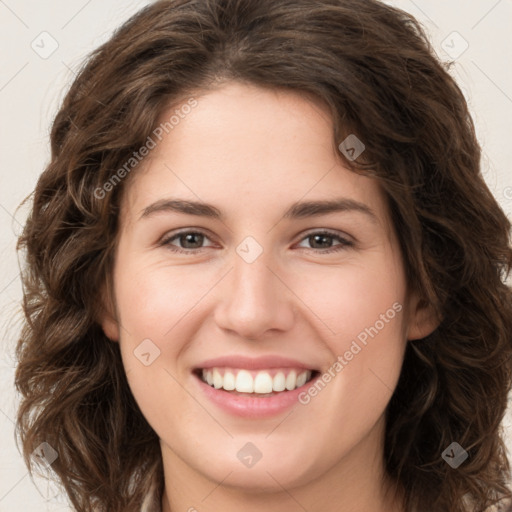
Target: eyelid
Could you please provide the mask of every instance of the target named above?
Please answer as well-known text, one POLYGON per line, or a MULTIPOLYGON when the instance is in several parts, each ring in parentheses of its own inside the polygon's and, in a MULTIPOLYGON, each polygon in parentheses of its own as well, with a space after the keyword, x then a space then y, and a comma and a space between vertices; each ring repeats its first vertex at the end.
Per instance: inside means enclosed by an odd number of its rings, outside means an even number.
POLYGON ((327 228, 313 228, 302 233, 298 236, 300 236, 299 241, 301 241, 305 238, 317 234, 323 234, 343 239, 347 242, 351 242, 355 243, 355 238, 343 231, 334 230, 327 228))

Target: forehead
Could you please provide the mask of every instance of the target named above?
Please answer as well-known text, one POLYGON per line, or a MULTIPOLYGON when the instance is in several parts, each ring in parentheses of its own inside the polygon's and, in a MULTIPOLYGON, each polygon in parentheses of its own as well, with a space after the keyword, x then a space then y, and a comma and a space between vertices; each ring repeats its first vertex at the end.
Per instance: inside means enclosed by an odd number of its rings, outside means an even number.
POLYGON ((167 195, 171 195, 220 205, 228 215, 237 216, 245 211, 261 217, 300 200, 347 197, 366 203, 384 216, 386 208, 384 196, 377 182, 370 178, 358 175, 345 167, 333 143, 333 121, 328 107, 318 100, 290 91, 264 89, 235 83, 194 96, 196 107, 180 110, 180 104, 175 104, 163 113, 159 119, 160 127, 173 118, 173 127, 166 132, 143 163, 134 173, 128 185, 124 207, 124 215, 140 213, 147 204, 167 195))

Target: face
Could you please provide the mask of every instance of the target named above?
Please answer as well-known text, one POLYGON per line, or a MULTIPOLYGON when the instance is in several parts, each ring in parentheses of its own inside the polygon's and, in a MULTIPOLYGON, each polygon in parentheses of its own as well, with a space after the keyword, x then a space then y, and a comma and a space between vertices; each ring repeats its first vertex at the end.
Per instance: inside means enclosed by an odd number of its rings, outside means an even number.
MULTIPOLYGON (((114 268, 115 309, 102 320, 105 333, 120 346, 129 384, 144 416, 160 438, 165 468, 175 467, 217 482, 229 476, 229 484, 255 490, 296 487, 347 469, 349 461, 367 462, 381 456, 385 409, 399 376, 407 339, 425 336, 429 330, 407 288, 403 263, 382 190, 372 179, 347 170, 332 145, 332 122, 326 107, 291 92, 278 92, 232 83, 194 98, 198 101, 161 140, 130 179, 123 197, 118 245, 114 268)), ((161 117, 168 121, 175 107, 161 117)))

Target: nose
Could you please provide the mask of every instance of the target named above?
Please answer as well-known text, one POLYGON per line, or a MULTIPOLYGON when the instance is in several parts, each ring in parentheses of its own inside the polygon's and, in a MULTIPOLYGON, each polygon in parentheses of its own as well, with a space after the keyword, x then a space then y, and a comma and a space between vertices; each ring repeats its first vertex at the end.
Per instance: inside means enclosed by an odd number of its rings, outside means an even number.
POLYGON ((249 263, 237 254, 234 255, 234 267, 224 280, 219 290, 219 299, 215 312, 215 321, 220 328, 247 340, 255 340, 263 338, 270 332, 275 336, 276 331, 286 331, 292 328, 295 321, 295 312, 293 301, 294 296, 280 272, 273 269, 277 266, 271 262, 271 257, 265 252, 255 261, 249 263))

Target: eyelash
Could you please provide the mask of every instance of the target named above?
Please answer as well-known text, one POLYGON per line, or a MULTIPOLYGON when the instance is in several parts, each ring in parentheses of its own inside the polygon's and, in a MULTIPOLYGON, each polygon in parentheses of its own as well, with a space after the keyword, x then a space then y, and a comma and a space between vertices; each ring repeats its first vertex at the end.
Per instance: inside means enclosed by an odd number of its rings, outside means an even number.
MULTIPOLYGON (((301 242, 306 239, 315 235, 326 236, 334 239, 339 242, 339 245, 326 249, 316 249, 312 248, 309 250, 323 254, 338 252, 347 248, 354 246, 354 243, 341 236, 337 233, 326 230, 308 232, 300 241, 301 242)), ((204 232, 200 230, 184 230, 163 239, 160 243, 161 246, 164 246, 173 252, 187 255, 196 254, 203 252, 204 247, 196 249, 182 249, 171 244, 171 242, 183 236, 190 234, 199 234, 208 238, 208 235, 204 232)))

